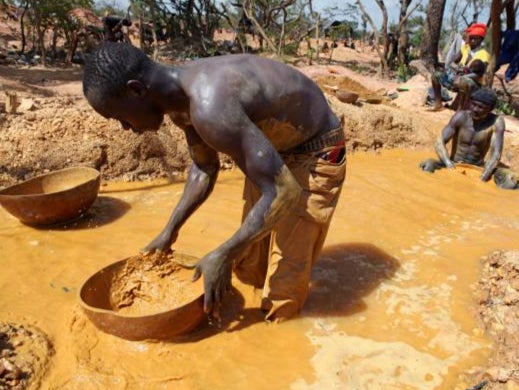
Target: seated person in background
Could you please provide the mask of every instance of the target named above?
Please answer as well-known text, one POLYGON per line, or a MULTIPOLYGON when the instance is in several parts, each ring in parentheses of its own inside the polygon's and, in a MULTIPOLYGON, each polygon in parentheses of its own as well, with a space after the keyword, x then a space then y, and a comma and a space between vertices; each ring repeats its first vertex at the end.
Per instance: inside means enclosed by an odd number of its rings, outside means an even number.
POLYGON ((491 112, 497 104, 497 96, 494 91, 486 87, 482 87, 471 94, 471 105, 469 110, 460 110, 456 112, 442 132, 435 144, 435 150, 440 160, 428 159, 419 164, 421 169, 432 173, 437 169, 446 168, 453 169, 456 163, 464 163, 484 168, 480 177, 482 181, 487 181, 493 176, 497 186, 507 189, 518 189, 518 183, 515 173, 500 164, 504 141, 504 133, 505 127, 503 118, 491 112), (446 144, 452 141, 451 150, 449 155, 446 144), (489 158, 485 163, 485 156, 490 151, 489 158))
POLYGON ((484 79, 486 68, 490 60, 490 55, 482 45, 487 29, 486 25, 481 23, 476 23, 467 28, 465 35, 467 40, 466 44, 462 45, 460 51, 454 60, 451 62, 450 67, 443 72, 435 72, 432 77, 432 85, 434 93, 434 111, 443 108, 442 104, 441 89, 442 86, 457 93, 456 99, 452 106, 458 110, 465 110, 469 108, 471 93, 485 84, 484 79))

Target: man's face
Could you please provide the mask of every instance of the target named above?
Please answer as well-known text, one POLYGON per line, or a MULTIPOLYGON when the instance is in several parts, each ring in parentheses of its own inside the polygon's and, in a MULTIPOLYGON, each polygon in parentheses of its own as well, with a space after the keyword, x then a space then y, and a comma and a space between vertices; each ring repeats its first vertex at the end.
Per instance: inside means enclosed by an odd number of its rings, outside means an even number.
POLYGON ((483 38, 479 36, 476 36, 473 35, 469 36, 469 44, 472 50, 473 50, 480 46, 483 40, 483 38))
POLYGON ((117 119, 125 130, 131 130, 138 133, 148 130, 158 130, 163 121, 164 113, 158 105, 148 98, 141 98, 137 96, 127 94, 121 98, 108 100, 102 107, 93 107, 97 112, 108 119, 117 119))
POLYGON ((474 100, 471 101, 471 106, 472 116, 473 120, 479 121, 485 119, 491 111, 492 111, 493 107, 482 102, 474 100))

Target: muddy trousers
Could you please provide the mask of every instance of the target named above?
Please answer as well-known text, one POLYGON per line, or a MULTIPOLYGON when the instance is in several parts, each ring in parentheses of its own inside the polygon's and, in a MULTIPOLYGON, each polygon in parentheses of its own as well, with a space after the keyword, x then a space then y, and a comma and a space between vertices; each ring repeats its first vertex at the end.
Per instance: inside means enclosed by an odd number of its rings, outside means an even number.
MULTIPOLYGON (((508 168, 502 167, 497 167, 493 174, 493 179, 496 185, 501 188, 506 189, 519 189, 519 180, 518 180, 515 172, 508 168)), ((420 163, 420 168, 424 171, 433 173, 435 170, 445 168, 445 165, 439 160, 431 158, 424 161, 420 163)))
MULTIPOLYGON (((338 164, 332 164, 322 158, 309 154, 285 156, 285 162, 303 189, 303 194, 295 210, 278 222, 270 234, 266 237, 252 244, 240 259, 235 262, 234 273, 244 283, 263 289, 261 309, 266 311, 266 321, 281 321, 294 316, 300 311, 307 298, 312 265, 316 262, 325 240, 334 210, 340 194, 346 171, 346 160, 345 156, 338 164)), ((244 190, 244 218, 259 199, 260 194, 250 181, 246 180, 244 190)))

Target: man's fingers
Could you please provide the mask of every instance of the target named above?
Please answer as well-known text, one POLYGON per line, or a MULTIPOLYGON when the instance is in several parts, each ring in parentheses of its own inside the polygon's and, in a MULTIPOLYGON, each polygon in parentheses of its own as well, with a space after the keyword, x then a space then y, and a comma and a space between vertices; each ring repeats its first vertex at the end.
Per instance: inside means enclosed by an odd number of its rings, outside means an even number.
POLYGON ((198 280, 201 277, 202 273, 199 267, 197 266, 196 265, 194 273, 191 280, 194 282, 198 280))
POLYGON ((204 312, 207 314, 211 314, 213 309, 213 304, 212 293, 206 293, 204 296, 204 312))

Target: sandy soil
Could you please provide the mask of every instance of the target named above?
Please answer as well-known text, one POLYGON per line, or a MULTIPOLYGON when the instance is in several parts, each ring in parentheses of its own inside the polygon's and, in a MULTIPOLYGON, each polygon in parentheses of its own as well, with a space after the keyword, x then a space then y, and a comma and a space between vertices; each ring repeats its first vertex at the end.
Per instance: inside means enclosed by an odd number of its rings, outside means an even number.
MULTIPOLYGON (((59 69, 43 69, 38 67, 0 66, 0 83, 2 91, 0 98, 0 189, 39 174, 74 165, 87 165, 100 169, 104 180, 140 181, 174 177, 183 174, 189 163, 188 155, 182 132, 167 121, 158 132, 139 135, 123 131, 117 122, 105 120, 90 109, 81 94, 81 68, 59 69), (6 113, 7 93, 14 94, 19 105, 15 113, 6 113)), ((403 85, 392 81, 379 79, 373 71, 368 70, 363 74, 356 73, 344 65, 354 60, 369 69, 376 60, 370 52, 339 47, 334 53, 333 62, 309 66, 300 61, 297 67, 320 85, 336 112, 345 116, 345 129, 349 152, 399 148, 431 150, 435 138, 453 112, 446 110, 436 113, 429 112, 421 103, 428 80, 419 74, 403 85), (359 101, 355 104, 342 103, 337 97, 335 91, 341 88, 359 93, 359 101), (379 104, 366 103, 365 98, 378 95, 383 101, 379 104), (407 91, 396 91, 404 85, 407 91)), ((502 252, 498 251, 481 260, 481 280, 474 288, 475 299, 479 301, 481 326, 495 342, 495 352, 486 367, 476 367, 467 374, 467 383, 479 383, 485 389, 519 389, 519 340, 518 336, 519 280, 519 254, 515 252, 502 252)), ((36 388, 47 363, 44 359, 26 359, 25 366, 19 363, 20 355, 27 356, 27 351, 14 341, 18 336, 28 334, 24 324, 5 324, 0 327, 0 388, 27 388, 29 382, 36 388)), ((515 118, 506 117, 507 133, 503 163, 519 168, 519 126, 515 118)), ((222 169, 232 167, 232 162, 222 154, 222 169)), ((39 342, 51 351, 52 346, 39 342)))

